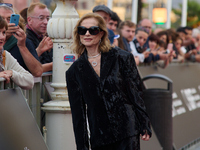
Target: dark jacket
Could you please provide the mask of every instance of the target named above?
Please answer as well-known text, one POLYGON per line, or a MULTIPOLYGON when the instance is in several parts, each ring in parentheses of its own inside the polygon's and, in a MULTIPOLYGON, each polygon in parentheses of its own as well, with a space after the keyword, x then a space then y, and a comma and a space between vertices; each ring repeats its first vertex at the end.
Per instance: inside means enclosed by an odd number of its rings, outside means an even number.
POLYGON ((113 48, 108 52, 102 53, 101 58, 101 63, 100 78, 95 72, 87 59, 87 51, 85 50, 78 60, 75 61, 66 73, 66 77, 68 90, 69 100, 71 108, 76 142, 78 150, 88 150, 88 136, 86 127, 86 111, 88 118, 91 135, 90 140, 92 148, 116 142, 130 136, 144 134, 144 130, 147 130, 149 135, 151 135, 150 122, 145 110, 144 103, 142 97, 142 89, 140 77, 137 70, 134 59, 132 54, 118 48, 113 48))
MULTIPOLYGON (((26 30, 27 38, 31 40, 33 44, 35 49, 36 49, 42 40, 42 38, 39 39, 35 33, 31 30, 27 28, 26 30)), ((49 63, 53 61, 53 51, 52 48, 50 52, 47 51, 42 54, 39 58, 39 59, 42 64, 49 63)))
MULTIPOLYGON (((17 61, 25 70, 29 71, 29 70, 26 65, 21 54, 18 45, 17 47, 17 43, 10 49, 8 49, 4 47, 6 51, 7 50, 17 61)), ((31 41, 27 38, 26 39, 26 46, 30 53, 39 61, 39 58, 35 49, 31 41)))
POLYGON ((126 38, 122 37, 123 42, 124 46, 124 50, 126 50, 126 51, 131 53, 132 51, 130 47, 130 45, 128 41, 127 42, 126 38))

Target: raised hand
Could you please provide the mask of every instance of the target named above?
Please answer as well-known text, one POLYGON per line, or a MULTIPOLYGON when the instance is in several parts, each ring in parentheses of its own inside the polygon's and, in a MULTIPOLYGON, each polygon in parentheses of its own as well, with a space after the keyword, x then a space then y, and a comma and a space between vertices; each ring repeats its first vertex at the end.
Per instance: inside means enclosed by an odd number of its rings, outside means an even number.
POLYGON ((17 28, 15 32, 14 31, 13 36, 19 41, 17 43, 18 47, 23 47, 21 46, 26 47, 26 43, 25 45, 26 39, 26 34, 18 25, 17 28))
POLYGON ((39 56, 46 51, 51 50, 53 47, 53 43, 50 37, 45 36, 38 46, 36 50, 38 54, 38 56, 39 56))
POLYGON ((9 39, 13 34, 14 33, 17 31, 18 27, 17 25, 16 27, 14 23, 8 23, 8 30, 6 30, 6 39, 9 39))

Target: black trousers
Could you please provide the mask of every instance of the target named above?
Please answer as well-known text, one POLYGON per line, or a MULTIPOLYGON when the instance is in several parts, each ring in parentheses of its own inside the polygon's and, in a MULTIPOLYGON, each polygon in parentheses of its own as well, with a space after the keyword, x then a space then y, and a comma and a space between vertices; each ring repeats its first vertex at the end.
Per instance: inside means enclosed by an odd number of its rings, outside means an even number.
POLYGON ((94 150, 140 150, 140 139, 138 135, 137 136, 133 136, 128 138, 126 138, 120 141, 118 141, 114 143, 107 145, 91 149, 94 150))

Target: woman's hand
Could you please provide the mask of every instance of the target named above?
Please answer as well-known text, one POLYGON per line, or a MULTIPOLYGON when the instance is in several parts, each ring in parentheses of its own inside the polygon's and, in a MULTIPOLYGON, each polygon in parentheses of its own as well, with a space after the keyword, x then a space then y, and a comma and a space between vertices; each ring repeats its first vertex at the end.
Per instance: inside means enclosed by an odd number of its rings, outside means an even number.
POLYGON ((147 132, 147 130, 144 135, 140 135, 142 140, 147 141, 151 138, 150 137, 147 132))
POLYGON ((0 72, 0 77, 2 77, 6 79, 6 83, 10 83, 10 78, 11 78, 13 74, 12 70, 8 70, 0 72))
POLYGON ((13 34, 14 33, 18 30, 18 26, 15 26, 15 23, 8 23, 8 30, 6 30, 6 39, 9 39, 13 34))
POLYGON ((144 51, 143 53, 145 58, 147 58, 149 56, 150 52, 148 51, 144 51))

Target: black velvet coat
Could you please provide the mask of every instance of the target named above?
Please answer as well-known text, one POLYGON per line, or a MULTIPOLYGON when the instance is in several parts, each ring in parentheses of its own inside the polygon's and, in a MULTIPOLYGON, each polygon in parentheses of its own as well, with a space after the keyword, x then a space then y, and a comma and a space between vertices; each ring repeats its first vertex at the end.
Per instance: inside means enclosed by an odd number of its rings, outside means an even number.
POLYGON ((148 134, 151 135, 150 122, 145 110, 144 103, 142 97, 142 91, 141 80, 132 54, 118 48, 113 48, 108 52, 101 54, 101 59, 100 78, 93 69, 88 60, 86 49, 84 52, 72 65, 66 72, 66 78, 71 109, 75 136, 77 147, 78 150, 88 150, 88 137, 86 121, 86 113, 88 118, 91 135, 90 140, 91 146, 92 148, 112 143, 134 135, 144 134, 144 131, 147 130, 148 134))

